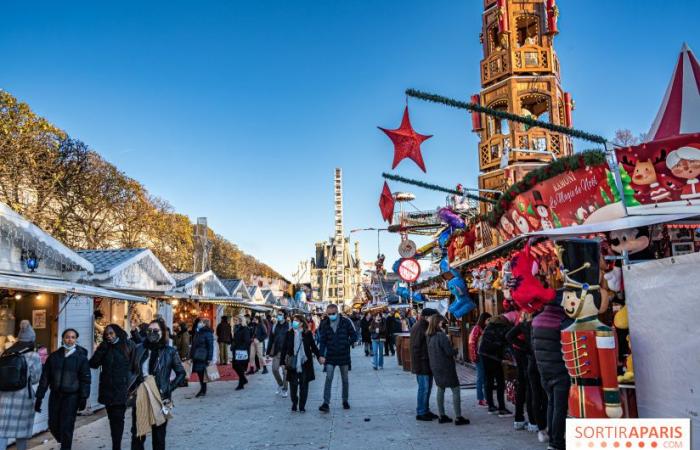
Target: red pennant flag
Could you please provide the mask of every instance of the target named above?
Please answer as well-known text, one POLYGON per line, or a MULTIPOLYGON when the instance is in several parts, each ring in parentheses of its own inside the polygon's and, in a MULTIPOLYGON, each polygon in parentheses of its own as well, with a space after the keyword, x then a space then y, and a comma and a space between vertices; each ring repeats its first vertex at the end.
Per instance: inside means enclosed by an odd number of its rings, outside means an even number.
POLYGON ((390 130, 379 127, 383 132, 387 134, 394 144, 394 157, 392 169, 396 168, 400 161, 406 158, 412 159, 421 169, 424 173, 426 170, 420 148, 422 142, 433 136, 431 135, 423 135, 418 133, 412 128, 407 107, 406 106, 403 116, 401 124, 399 128, 394 130, 390 130))
POLYGON ((382 214, 383 220, 387 221, 391 224, 393 219, 394 207, 395 202, 392 194, 387 183, 385 181, 383 188, 380 198, 379 202, 379 206, 382 214))

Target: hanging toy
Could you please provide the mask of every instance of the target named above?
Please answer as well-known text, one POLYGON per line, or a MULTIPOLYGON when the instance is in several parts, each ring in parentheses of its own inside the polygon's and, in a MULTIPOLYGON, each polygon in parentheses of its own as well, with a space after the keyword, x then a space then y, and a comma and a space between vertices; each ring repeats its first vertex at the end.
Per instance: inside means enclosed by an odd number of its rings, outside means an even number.
POLYGON ((454 229, 461 229, 465 228, 465 223, 463 219, 457 214, 449 208, 440 208, 438 211, 438 215, 441 220, 454 229))
POLYGON ((455 298, 455 300, 448 310, 458 319, 467 314, 477 306, 468 294, 467 286, 464 280, 459 273, 454 269, 450 271, 454 277, 448 281, 447 286, 450 291, 455 298))
POLYGON ((530 244, 527 245, 511 259, 512 282, 511 295, 513 300, 519 309, 529 313, 536 312, 542 309, 544 305, 551 302, 556 297, 556 290, 549 288, 545 288, 539 280, 533 275, 533 268, 537 267, 532 255, 530 244))

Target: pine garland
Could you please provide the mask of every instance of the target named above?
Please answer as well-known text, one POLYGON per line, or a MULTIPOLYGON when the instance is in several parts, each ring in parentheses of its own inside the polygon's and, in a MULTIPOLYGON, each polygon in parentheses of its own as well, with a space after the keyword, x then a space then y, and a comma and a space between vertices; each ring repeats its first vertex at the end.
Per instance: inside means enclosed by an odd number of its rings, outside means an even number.
POLYGON ((382 176, 387 179, 417 186, 427 189, 466 197, 470 199, 489 203, 496 204, 495 200, 480 196, 458 191, 455 189, 451 189, 432 184, 417 180, 407 178, 397 175, 384 172, 382 176))
POLYGON ((526 174, 521 181, 514 184, 507 189, 496 203, 492 211, 485 215, 480 216, 480 219, 487 222, 492 226, 496 226, 501 217, 506 211, 510 209, 512 201, 520 194, 533 188, 536 184, 554 177, 562 173, 576 170, 581 168, 603 164, 607 162, 605 152, 598 150, 589 150, 584 152, 558 159, 545 166, 536 169, 526 174))
POLYGON ((498 110, 473 103, 461 101, 445 97, 439 95, 426 93, 415 89, 406 89, 406 95, 435 103, 439 103, 456 108, 474 111, 524 124, 530 127, 538 127, 577 138, 604 145, 607 141, 604 137, 564 126, 536 120, 529 117, 522 116, 498 110))

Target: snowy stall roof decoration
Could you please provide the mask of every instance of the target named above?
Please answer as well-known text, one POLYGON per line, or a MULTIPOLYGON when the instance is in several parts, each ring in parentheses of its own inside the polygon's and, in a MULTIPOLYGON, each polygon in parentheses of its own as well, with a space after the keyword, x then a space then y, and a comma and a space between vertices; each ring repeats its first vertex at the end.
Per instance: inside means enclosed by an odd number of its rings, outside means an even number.
POLYGON ((252 301, 252 298, 243 280, 237 279, 221 279, 222 284, 226 287, 231 297, 238 298, 248 301, 252 301))
POLYGON ((16 244, 24 251, 33 252, 39 260, 49 264, 63 272, 74 271, 85 271, 91 273, 95 270, 91 263, 13 210, 5 204, 0 201, 0 242, 7 242, 8 248, 16 244))
POLYGON ((149 275, 157 285, 155 290, 167 290, 175 287, 176 281, 155 256, 150 249, 142 248, 132 249, 113 249, 79 250, 78 253, 94 264, 95 272, 94 280, 109 280, 113 286, 130 287, 145 287, 138 284, 143 284, 143 280, 139 280, 133 269, 137 267, 149 275))
POLYGON ((201 297, 208 297, 212 298, 221 297, 229 297, 229 292, 213 271, 209 271, 198 273, 185 272, 177 273, 170 273, 177 283, 173 290, 175 293, 191 295, 201 297))

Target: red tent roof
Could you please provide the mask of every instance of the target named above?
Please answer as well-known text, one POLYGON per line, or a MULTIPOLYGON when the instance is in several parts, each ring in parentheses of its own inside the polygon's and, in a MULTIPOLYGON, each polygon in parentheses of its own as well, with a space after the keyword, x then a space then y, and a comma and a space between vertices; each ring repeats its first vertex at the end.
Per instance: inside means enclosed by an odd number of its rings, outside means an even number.
POLYGON ((667 89, 658 113, 646 137, 645 142, 667 138, 683 134, 696 133, 700 132, 700 65, 687 44, 683 44, 671 81, 667 89))

